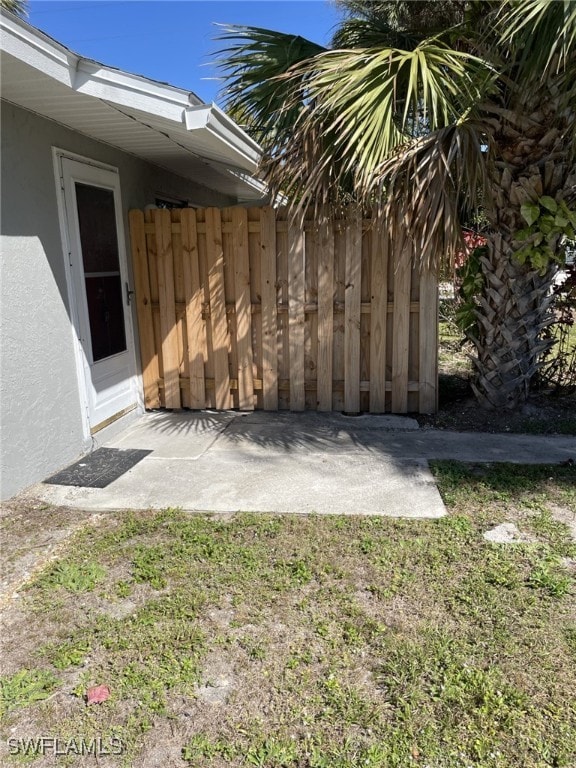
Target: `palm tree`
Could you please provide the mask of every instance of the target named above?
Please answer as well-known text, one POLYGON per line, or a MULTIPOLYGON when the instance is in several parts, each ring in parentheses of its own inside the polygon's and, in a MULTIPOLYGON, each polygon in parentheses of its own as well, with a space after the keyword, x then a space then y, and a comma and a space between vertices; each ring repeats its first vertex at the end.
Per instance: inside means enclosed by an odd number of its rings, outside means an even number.
POLYGON ((261 168, 273 191, 280 190, 290 199, 295 212, 316 204, 354 202, 379 206, 389 219, 391 237, 403 228, 413 240, 423 263, 436 264, 440 258, 451 258, 462 244, 461 223, 466 215, 481 208, 488 223, 486 249, 478 260, 480 294, 475 301, 476 324, 468 334, 476 349, 474 391, 484 406, 513 409, 525 402, 532 377, 549 342, 542 341, 542 330, 550 323, 549 288, 562 257, 562 239, 574 236, 576 191, 576 4, 571 0, 514 0, 496 2, 484 0, 397 1, 339 0, 346 14, 328 50, 301 38, 251 27, 228 27, 219 38, 228 42, 219 63, 226 81, 226 107, 256 136, 266 152, 261 168))

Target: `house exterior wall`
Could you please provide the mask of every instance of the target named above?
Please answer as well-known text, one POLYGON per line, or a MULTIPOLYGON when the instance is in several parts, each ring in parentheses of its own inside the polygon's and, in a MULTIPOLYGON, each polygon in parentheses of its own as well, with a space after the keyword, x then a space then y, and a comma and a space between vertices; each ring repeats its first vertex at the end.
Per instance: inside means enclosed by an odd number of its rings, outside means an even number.
POLYGON ((89 449, 91 441, 84 438, 81 398, 78 381, 65 266, 59 222, 52 148, 56 147, 116 167, 119 172, 126 237, 129 233, 127 211, 153 204, 157 196, 190 200, 197 206, 234 204, 235 200, 188 181, 104 144, 78 134, 59 124, 2 101, 1 120, 1 150, 0 351, 0 498, 5 499, 75 460, 89 449))

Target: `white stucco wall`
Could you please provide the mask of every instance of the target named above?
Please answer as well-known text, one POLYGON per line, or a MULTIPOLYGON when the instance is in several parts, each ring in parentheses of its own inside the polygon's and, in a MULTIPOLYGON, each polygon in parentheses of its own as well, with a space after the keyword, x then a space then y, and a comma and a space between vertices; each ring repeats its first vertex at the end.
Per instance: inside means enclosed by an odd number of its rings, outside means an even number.
POLYGON ((82 431, 81 400, 79 391, 57 206, 52 150, 53 146, 117 167, 119 171, 126 233, 128 237, 127 210, 152 204, 159 193, 175 199, 192 199, 196 205, 231 205, 235 201, 83 136, 25 110, 3 102, 1 114, 1 135, 0 350, 0 498, 5 499, 70 463, 89 449, 82 431))

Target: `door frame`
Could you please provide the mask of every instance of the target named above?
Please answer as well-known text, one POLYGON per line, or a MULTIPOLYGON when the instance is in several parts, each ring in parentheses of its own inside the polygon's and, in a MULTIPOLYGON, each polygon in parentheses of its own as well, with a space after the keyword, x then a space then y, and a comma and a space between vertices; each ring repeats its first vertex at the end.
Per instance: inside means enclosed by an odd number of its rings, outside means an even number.
POLYGON ((52 147, 59 224, 70 312, 70 322, 78 384, 78 391, 81 410, 82 426, 85 439, 91 440, 96 432, 120 418, 135 407, 139 410, 143 409, 143 390, 141 372, 136 353, 135 325, 133 315, 133 305, 123 302, 127 349, 131 371, 131 389, 133 393, 135 405, 121 411, 99 425, 90 425, 89 390, 91 383, 87 377, 87 359, 80 338, 81 320, 79 303, 81 299, 77 296, 72 271, 69 226, 70 219, 67 212, 62 160, 67 159, 98 169, 114 173, 118 179, 117 200, 119 214, 116 218, 119 255, 121 270, 131 285, 132 279, 128 261, 128 251, 125 231, 119 172, 115 167, 57 147, 52 147))

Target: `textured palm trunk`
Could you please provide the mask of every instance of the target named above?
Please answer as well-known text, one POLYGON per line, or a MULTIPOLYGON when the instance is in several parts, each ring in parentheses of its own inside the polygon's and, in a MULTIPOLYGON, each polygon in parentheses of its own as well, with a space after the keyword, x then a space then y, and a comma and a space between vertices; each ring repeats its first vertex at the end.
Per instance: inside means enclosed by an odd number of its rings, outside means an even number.
POLYGON ((542 330, 552 321, 550 308, 552 297, 550 290, 555 270, 552 266, 543 277, 537 270, 521 265, 513 259, 511 247, 500 236, 495 236, 488 240, 488 255, 482 258, 481 267, 484 280, 484 290, 479 298, 477 310, 477 333, 469 335, 477 351, 477 357, 473 359, 476 371, 472 386, 479 401, 484 407, 513 410, 521 406, 528 396, 531 379, 538 369, 540 357, 551 343, 542 339, 542 330))
MULTIPOLYGON (((500 108, 496 105, 486 106, 492 117, 495 162, 490 171, 494 207, 489 217, 492 233, 488 238, 488 252, 481 264, 484 289, 478 301, 476 334, 470 337, 476 348, 474 390, 481 404, 488 408, 515 409, 521 406, 528 397, 531 381, 539 366, 539 360, 552 343, 542 339, 542 331, 551 321, 552 283, 558 267, 552 263, 543 275, 529 265, 523 265, 514 259, 514 253, 523 244, 514 242, 514 234, 527 225, 521 215, 521 205, 526 201, 536 202, 544 195, 569 202, 574 198, 576 176, 571 145, 573 140, 569 127, 573 123, 571 113, 562 108, 549 88, 528 96, 521 92, 514 110, 500 108)), ((554 249, 560 245, 558 237, 548 244, 554 249)))

